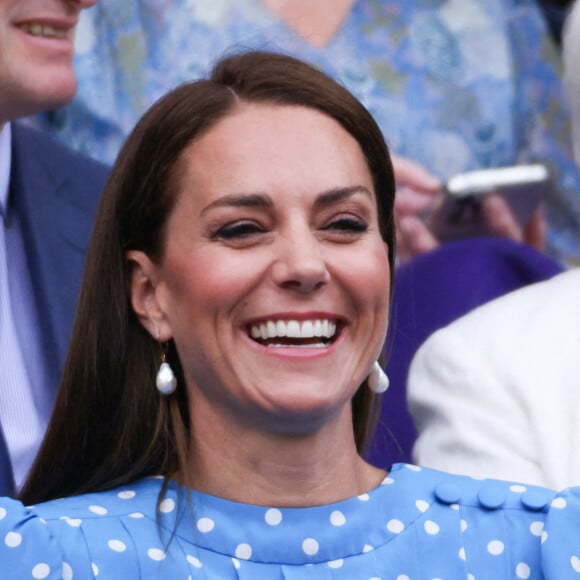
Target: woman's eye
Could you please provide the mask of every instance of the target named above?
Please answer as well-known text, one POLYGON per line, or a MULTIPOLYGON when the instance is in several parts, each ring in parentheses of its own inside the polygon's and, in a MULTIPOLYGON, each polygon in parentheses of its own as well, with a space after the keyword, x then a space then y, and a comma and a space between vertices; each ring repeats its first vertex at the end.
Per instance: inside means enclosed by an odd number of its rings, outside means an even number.
POLYGON ((325 230, 337 231, 347 233, 365 233, 368 229, 368 224, 364 221, 360 219, 352 217, 343 217, 334 220, 324 227, 325 230))
POLYGON ((249 237, 255 234, 261 233, 264 231, 262 227, 253 222, 235 222, 237 223, 228 224, 218 229, 211 237, 215 239, 219 238, 228 240, 233 239, 241 239, 249 237))

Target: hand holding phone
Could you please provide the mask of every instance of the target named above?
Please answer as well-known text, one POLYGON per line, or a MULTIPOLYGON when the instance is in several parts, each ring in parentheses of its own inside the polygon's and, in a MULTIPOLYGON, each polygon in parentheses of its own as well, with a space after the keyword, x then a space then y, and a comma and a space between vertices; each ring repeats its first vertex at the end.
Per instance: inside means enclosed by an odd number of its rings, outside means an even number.
POLYGON ((426 223, 437 238, 443 242, 465 237, 490 235, 481 204, 485 196, 493 193, 502 196, 517 223, 523 229, 530 220, 550 187, 550 174, 548 168, 542 164, 525 165, 481 170, 459 174, 453 177, 447 182, 444 192, 427 218, 426 223))

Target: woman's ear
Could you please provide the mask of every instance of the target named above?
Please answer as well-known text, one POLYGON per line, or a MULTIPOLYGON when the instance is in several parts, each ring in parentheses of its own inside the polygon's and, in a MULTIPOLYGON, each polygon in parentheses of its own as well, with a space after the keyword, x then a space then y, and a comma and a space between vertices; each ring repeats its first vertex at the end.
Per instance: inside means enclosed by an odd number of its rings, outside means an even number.
POLYGON ((130 292, 130 297, 133 310, 144 327, 156 341, 163 342, 169 340, 172 336, 171 328, 162 304, 160 300, 160 289, 159 268, 149 257, 146 253, 136 250, 126 252, 125 259, 129 270, 130 292))

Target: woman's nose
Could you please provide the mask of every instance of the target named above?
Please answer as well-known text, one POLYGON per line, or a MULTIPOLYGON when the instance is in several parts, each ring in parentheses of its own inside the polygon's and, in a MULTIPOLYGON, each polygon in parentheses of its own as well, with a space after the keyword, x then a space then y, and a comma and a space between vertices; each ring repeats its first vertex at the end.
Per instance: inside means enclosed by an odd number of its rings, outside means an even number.
POLYGON ((279 254, 273 265, 272 272, 275 283, 282 287, 305 293, 311 292, 327 284, 330 278, 326 262, 323 258, 319 241, 311 234, 300 234, 296 233, 289 239, 280 240, 278 247, 279 254))

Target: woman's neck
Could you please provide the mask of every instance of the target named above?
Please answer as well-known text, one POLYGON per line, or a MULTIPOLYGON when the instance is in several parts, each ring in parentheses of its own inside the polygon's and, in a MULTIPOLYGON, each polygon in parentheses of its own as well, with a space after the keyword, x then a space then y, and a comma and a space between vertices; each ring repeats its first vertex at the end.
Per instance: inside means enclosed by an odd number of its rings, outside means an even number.
POLYGON ((305 40, 317 48, 323 48, 334 38, 356 0, 262 0, 263 5, 276 15, 305 40))
POLYGON ((221 421, 204 421, 205 425, 211 424, 211 430, 199 426, 199 433, 193 430, 192 453, 188 482, 197 490, 230 500, 244 503, 282 507, 292 507, 332 503, 367 492, 378 485, 386 473, 364 462, 356 451, 350 413, 346 412, 344 417, 339 417, 313 435, 292 436, 266 433, 221 421))

